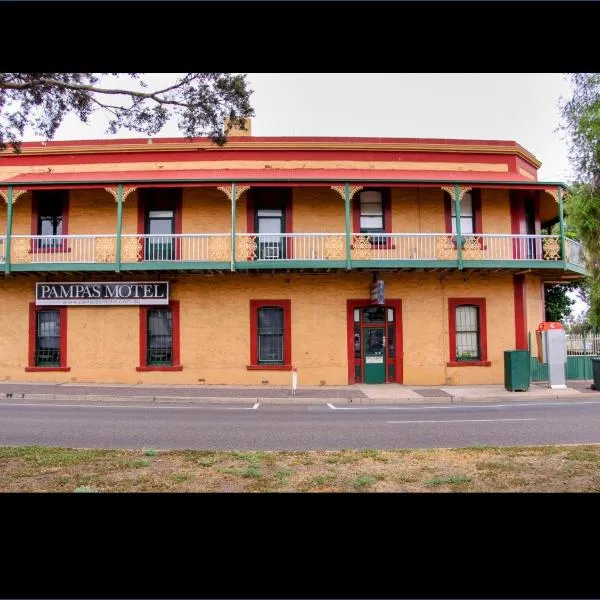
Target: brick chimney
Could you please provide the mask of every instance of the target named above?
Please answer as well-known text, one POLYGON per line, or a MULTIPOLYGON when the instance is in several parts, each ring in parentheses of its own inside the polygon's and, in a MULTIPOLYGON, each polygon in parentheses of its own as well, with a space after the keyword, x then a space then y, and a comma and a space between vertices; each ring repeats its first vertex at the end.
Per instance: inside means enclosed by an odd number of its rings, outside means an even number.
POLYGON ((246 131, 242 130, 234 126, 228 131, 228 124, 229 120, 225 118, 224 127, 225 125, 225 130, 228 136, 251 136, 251 118, 245 119, 245 123, 246 131))

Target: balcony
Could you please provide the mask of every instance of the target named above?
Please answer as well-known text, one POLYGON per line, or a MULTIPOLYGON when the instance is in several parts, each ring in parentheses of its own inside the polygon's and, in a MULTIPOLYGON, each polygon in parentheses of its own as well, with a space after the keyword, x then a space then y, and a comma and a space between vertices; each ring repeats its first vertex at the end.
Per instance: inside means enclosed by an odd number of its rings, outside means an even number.
MULTIPOLYGON (((14 235, 10 239, 10 271, 79 271, 152 270, 230 270, 311 268, 316 269, 347 268, 506 268, 569 269, 585 275, 584 249, 580 243, 565 238, 565 262, 561 258, 560 236, 544 235, 477 234, 462 237, 460 250, 455 235, 436 233, 376 234, 352 234, 346 240, 346 233, 332 233, 253 234, 237 233, 235 237, 235 261, 232 261, 231 235, 227 233, 201 234, 153 235, 124 234, 119 241, 116 235, 83 235, 49 236, 14 235), (116 248, 120 248, 118 261, 116 248)), ((7 245, 5 237, 0 237, 0 262, 4 263, 7 245)))

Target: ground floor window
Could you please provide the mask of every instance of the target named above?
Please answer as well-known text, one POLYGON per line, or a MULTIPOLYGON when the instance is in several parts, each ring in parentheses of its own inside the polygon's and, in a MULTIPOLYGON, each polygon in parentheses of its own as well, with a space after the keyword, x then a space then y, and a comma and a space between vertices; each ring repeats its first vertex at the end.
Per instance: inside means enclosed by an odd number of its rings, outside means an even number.
POLYGON ((171 301, 167 307, 140 307, 140 364, 137 371, 154 370, 181 370, 179 350, 180 343, 179 320, 179 301, 171 301))
POLYGON ((68 370, 67 363, 66 335, 67 329, 67 309, 63 307, 38 307, 31 302, 29 320, 29 353, 27 370, 68 370))
POLYGON ((276 369, 287 370, 291 369, 291 304, 289 300, 250 300, 250 362, 249 369, 276 369))
POLYGON ((487 366, 491 363, 487 360, 486 319, 486 304, 484 298, 456 298, 448 300, 450 357, 449 366, 463 366, 474 365, 487 366))

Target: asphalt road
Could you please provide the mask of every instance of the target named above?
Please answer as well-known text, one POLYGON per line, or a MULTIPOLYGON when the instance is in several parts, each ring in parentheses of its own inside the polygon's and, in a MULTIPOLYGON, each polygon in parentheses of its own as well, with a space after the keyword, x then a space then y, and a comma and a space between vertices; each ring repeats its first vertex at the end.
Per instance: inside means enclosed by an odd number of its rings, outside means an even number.
POLYGON ((175 448, 257 450, 305 450, 332 449, 463 447, 477 444, 500 445, 531 445, 585 443, 600 443, 600 400, 575 400, 563 402, 493 403, 462 405, 358 406, 336 405, 184 405, 106 405, 40 404, 4 401, 0 403, 0 445, 39 445, 105 448, 175 448))

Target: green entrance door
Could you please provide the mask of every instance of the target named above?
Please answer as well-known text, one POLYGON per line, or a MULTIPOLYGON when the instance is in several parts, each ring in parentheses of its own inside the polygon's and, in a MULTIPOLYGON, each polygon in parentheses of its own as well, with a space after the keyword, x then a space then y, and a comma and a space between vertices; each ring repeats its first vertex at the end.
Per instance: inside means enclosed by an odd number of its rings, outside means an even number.
POLYGON ((384 341, 385 329, 382 327, 364 327, 364 382, 370 384, 385 383, 386 379, 385 348, 384 341))

